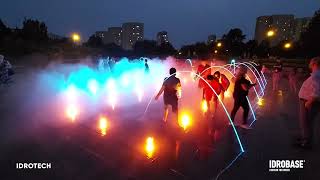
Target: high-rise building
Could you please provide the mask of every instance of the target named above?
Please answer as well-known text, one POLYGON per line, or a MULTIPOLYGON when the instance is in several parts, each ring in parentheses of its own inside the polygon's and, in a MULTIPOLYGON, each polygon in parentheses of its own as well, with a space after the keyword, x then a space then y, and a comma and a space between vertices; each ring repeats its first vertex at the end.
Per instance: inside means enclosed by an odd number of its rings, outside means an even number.
POLYGON ((144 37, 144 24, 142 23, 134 22, 130 22, 128 23, 124 23, 122 26, 122 36, 121 40, 122 48, 126 50, 131 50, 136 42, 139 41, 143 41, 144 37))
POLYGON ((216 40, 216 35, 212 34, 213 35, 209 35, 207 41, 208 44, 214 43, 216 40))
POLYGON ((160 45, 165 43, 169 43, 168 33, 165 31, 160 31, 162 32, 158 32, 157 35, 157 44, 160 45))
POLYGON ((271 29, 272 19, 271 21, 271 16, 261 16, 259 17, 258 17, 256 21, 255 36, 255 40, 259 43, 261 43, 265 38, 266 40, 266 35, 267 31, 271 29))
POLYGON ((306 31, 309 24, 311 20, 311 18, 309 17, 306 17, 302 18, 296 18, 294 24, 294 40, 296 41, 300 40, 301 34, 306 31))
POLYGON ((261 16, 257 18, 255 33, 255 40, 257 40, 259 44, 260 43, 267 38, 270 43, 271 46, 276 46, 279 42, 293 40, 294 38, 294 15, 272 15, 270 16, 261 16), (268 30, 269 31, 273 31, 274 35, 267 37, 268 30))
POLYGON ((122 32, 122 28, 120 27, 109 27, 104 41, 104 44, 109 44, 113 43, 119 46, 121 46, 121 40, 122 32))

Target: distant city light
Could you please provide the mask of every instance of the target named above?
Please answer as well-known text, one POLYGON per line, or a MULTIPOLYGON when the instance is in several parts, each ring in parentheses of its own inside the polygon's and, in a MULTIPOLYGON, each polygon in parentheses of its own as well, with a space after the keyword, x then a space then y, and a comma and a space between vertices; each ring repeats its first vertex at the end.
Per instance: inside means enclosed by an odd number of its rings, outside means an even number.
POLYGON ((75 33, 73 33, 72 36, 72 40, 75 42, 79 42, 81 39, 79 34, 75 33))
POLYGON ((220 41, 218 44, 217 42, 217 47, 221 47, 222 45, 222 43, 220 41))
POLYGON ((284 48, 287 49, 291 48, 292 44, 288 42, 284 44, 284 48))
POLYGON ((276 33, 272 30, 269 30, 267 33, 267 37, 273 37, 275 34, 276 33))

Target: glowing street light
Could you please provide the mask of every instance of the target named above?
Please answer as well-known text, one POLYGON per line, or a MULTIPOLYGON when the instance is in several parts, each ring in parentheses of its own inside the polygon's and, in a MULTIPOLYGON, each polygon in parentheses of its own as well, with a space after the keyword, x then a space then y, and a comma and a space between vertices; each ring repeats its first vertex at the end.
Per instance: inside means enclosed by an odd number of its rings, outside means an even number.
POLYGON ((75 33, 73 33, 72 36, 71 36, 74 43, 80 42, 81 38, 79 34, 75 33))
POLYGON ((218 50, 215 50, 214 53, 217 54, 218 52, 218 50))
POLYGON ((273 30, 269 30, 266 35, 268 36, 266 37, 272 37, 276 34, 275 33, 273 30))
POLYGON ((221 47, 222 45, 221 41, 220 43, 219 41, 217 44, 217 47, 221 47))
POLYGON ((284 48, 287 49, 291 48, 292 44, 289 42, 288 42, 284 44, 284 48))
POLYGON ((153 137, 149 137, 146 139, 145 150, 148 158, 152 158, 154 154, 155 148, 154 139, 153 137))

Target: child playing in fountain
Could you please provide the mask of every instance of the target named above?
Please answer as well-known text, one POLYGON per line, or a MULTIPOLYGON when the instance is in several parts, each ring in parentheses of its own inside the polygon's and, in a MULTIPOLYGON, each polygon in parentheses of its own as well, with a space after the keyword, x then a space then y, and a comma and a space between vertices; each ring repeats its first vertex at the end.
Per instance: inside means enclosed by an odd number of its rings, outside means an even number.
POLYGON ((230 82, 228 78, 223 74, 222 74, 218 71, 217 70, 214 74, 214 77, 218 80, 222 87, 221 92, 221 99, 223 102, 224 98, 224 94, 228 89, 230 85, 230 82))
POLYGON ((210 109, 210 102, 213 98, 214 108, 214 113, 215 113, 217 106, 218 102, 218 96, 221 92, 222 91, 222 87, 220 83, 219 84, 219 80, 212 75, 209 75, 207 76, 208 84, 206 82, 205 85, 203 89, 203 99, 206 100, 208 108, 209 111, 210 109), (215 94, 214 92, 215 90, 215 94))
MULTIPOLYGON (((207 114, 206 112, 206 117, 210 116, 212 114, 211 118, 213 118, 216 112, 218 101, 218 97, 221 92, 222 88, 221 84, 220 84, 218 79, 212 75, 209 75, 207 76, 208 84, 206 82, 203 89, 203 100, 205 100, 207 104, 208 110, 207 114), (214 109, 212 113, 211 112, 210 103, 213 98, 214 109)), ((208 126, 208 131, 209 135, 211 134, 212 130, 212 120, 209 120, 208 126)))

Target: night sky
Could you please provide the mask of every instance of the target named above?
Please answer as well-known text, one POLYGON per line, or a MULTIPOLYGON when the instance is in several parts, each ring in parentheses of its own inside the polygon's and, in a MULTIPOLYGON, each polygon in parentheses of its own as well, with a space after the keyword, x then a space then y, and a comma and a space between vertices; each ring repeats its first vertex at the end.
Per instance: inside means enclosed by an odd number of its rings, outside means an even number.
POLYGON ((205 41, 208 35, 213 33, 219 37, 231 28, 238 27, 242 29, 247 36, 247 39, 253 38, 255 26, 256 17, 263 15, 278 14, 293 14, 297 17, 312 16, 316 10, 320 8, 320 0, 160 0, 56 0, 1 0, 0 11, 0 17, 4 22, 10 26, 21 26, 24 17, 38 19, 46 23, 50 32, 62 35, 67 35, 72 31, 80 32, 85 39, 96 31, 105 29, 110 26, 121 26, 122 22, 135 21, 143 22, 145 25, 145 39, 155 39, 156 32, 164 30, 168 31, 170 40, 177 48, 184 44, 199 41, 205 41))

